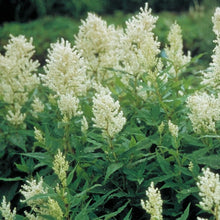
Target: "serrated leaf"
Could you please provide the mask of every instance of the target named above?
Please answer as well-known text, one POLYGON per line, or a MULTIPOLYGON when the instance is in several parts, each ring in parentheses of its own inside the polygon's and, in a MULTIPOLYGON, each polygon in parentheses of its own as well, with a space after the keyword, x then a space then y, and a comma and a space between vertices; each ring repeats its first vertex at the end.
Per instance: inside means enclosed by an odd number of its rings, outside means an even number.
POLYGON ((119 163, 121 162, 117 163, 114 163, 109 165, 107 169, 106 175, 104 180, 106 183, 106 181, 110 176, 112 174, 123 166, 123 163, 119 163))

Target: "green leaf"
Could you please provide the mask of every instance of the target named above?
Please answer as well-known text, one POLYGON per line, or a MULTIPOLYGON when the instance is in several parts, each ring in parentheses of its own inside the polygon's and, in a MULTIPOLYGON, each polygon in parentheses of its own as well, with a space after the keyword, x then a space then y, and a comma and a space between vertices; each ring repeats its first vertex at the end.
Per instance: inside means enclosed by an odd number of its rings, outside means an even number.
POLYGON ((76 170, 78 164, 76 164, 76 166, 74 168, 69 174, 67 178, 67 184, 68 186, 71 182, 73 178, 73 176, 76 170))
POLYGON ((132 209, 131 209, 124 218, 123 220, 130 220, 131 219, 131 215, 132 209))
POLYGON ((34 158, 40 161, 41 162, 41 166, 44 165, 42 164, 52 167, 53 158, 47 153, 35 152, 33 153, 22 153, 20 154, 25 156, 34 158))
POLYGON ((20 177, 10 178, 6 178, 0 177, 0 181, 10 182, 13 181, 21 181, 24 179, 20 177))
POLYGON ((18 147, 24 151, 24 152, 28 151, 26 149, 26 145, 25 141, 26 143, 26 139, 25 137, 18 134, 13 134, 9 137, 9 141, 14 145, 18 147))
POLYGON ((189 204, 182 215, 181 216, 181 217, 176 220, 187 220, 189 214, 190 206, 190 202, 189 204))
POLYGON ((177 195, 178 203, 180 203, 187 197, 194 193, 195 193, 197 194, 199 190, 198 187, 189 187, 189 188, 181 190, 177 195))
POLYGON ((123 163, 119 162, 120 163, 115 163, 111 164, 108 166, 105 178, 104 182, 105 180, 105 183, 110 176, 112 174, 123 166, 123 163))
POLYGON ((165 161, 167 160, 165 159, 159 154, 157 154, 157 160, 162 170, 165 174, 169 174, 168 175, 173 173, 172 170, 172 169, 169 162, 165 161))
POLYGON ((198 161, 199 164, 203 164, 211 168, 216 169, 220 169, 220 155, 216 155, 218 154, 214 155, 207 156, 201 157, 199 157, 197 161, 198 161))
POLYGON ((117 210, 118 211, 112 212, 109 214, 104 215, 100 217, 100 219, 104 218, 104 220, 107 220, 112 218, 119 214, 119 213, 123 211, 130 201, 128 201, 128 202, 117 210))

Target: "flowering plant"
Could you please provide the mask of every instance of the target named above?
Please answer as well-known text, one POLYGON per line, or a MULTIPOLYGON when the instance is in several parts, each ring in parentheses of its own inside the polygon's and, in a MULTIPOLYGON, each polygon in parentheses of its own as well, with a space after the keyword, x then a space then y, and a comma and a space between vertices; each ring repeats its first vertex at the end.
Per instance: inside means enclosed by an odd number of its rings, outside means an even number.
POLYGON ((220 46, 219 42, 220 24, 220 11, 218 7, 213 17, 216 46, 214 50, 210 67, 202 72, 200 76, 194 74, 190 65, 196 65, 197 57, 191 57, 190 53, 184 54, 181 28, 175 21, 168 36, 168 42, 162 53, 158 39, 153 32, 157 19, 146 4, 138 14, 127 21, 124 29, 109 25, 96 15, 89 13, 87 19, 83 20, 75 39, 75 46, 62 39, 51 45, 45 64, 39 73, 39 63, 31 58, 34 52, 32 40, 28 41, 24 36, 11 36, 4 55, 0 55, 0 115, 1 119, 0 128, 0 164, 1 168, 0 175, 0 196, 2 200, 0 211, 2 218, 9 219, 132 219, 197 219, 220 219, 219 188, 220 104, 219 75, 220 46), (198 76, 198 82, 196 86, 191 81, 198 76))

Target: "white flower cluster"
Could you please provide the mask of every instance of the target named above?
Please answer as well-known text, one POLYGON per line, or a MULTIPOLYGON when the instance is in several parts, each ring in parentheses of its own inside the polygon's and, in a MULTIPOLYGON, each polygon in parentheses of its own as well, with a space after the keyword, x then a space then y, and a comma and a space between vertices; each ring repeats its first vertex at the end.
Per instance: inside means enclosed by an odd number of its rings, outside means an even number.
POLYGON ((112 73, 104 68, 109 67, 114 67, 118 61, 118 57, 115 51, 118 46, 119 36, 122 31, 120 29, 116 29, 113 25, 108 26, 106 21, 102 20, 101 18, 94 14, 88 12, 88 18, 84 21, 82 21, 82 25, 79 27, 79 31, 77 36, 75 36, 76 41, 75 41, 77 49, 82 52, 83 56, 87 62, 88 73, 90 77, 94 77, 98 81, 106 80, 112 77, 112 73))
POLYGON ((59 95, 64 94, 68 94, 70 93, 76 96, 80 96, 85 95, 88 87, 88 80, 87 80, 85 64, 84 60, 79 53, 75 48, 71 47, 71 44, 63 39, 61 41, 57 41, 55 44, 51 44, 51 48, 49 51, 49 53, 46 66, 44 68, 46 75, 41 74, 41 77, 45 86, 47 86, 54 91, 59 95))
POLYGON ((60 99, 58 101, 58 107, 63 117, 63 121, 66 122, 68 122, 73 117, 79 115, 83 114, 82 113, 79 109, 80 109, 79 100, 77 97, 75 97, 70 94, 66 94, 64 95, 60 95, 60 99))
POLYGON ((11 205, 9 201, 7 204, 6 199, 4 195, 3 198, 0 208, 0 210, 2 217, 4 217, 5 220, 14 220, 16 215, 16 208, 12 209, 14 210, 12 212, 10 207, 11 205))
POLYGON ((157 65, 158 60, 157 56, 160 52, 159 48, 160 44, 154 36, 152 31, 155 26, 155 22, 157 21, 157 17, 151 16, 151 9, 148 9, 148 5, 146 2, 145 8, 141 8, 139 14, 133 17, 126 22, 125 33, 121 34, 120 41, 120 47, 118 52, 121 65, 119 68, 128 73, 123 78, 123 83, 128 84, 129 79, 137 78, 141 77, 145 73, 151 71, 153 67, 157 65))
POLYGON ((94 127, 98 127, 98 128, 102 129, 103 136, 106 137, 106 136, 112 138, 121 131, 126 122, 126 119, 127 118, 123 117, 123 113, 120 109, 120 105, 118 101, 113 101, 115 100, 111 97, 111 93, 108 89, 102 88, 100 88, 100 91, 95 94, 95 97, 93 97, 93 109, 92 107, 94 118, 92 118, 94 124, 95 122, 94 127))
POLYGON ((177 125, 173 124, 169 119, 168 123, 168 127, 170 132, 173 137, 177 138, 178 136, 178 130, 179 130, 177 125))
POLYGON ((168 58, 172 63, 173 66, 172 67, 170 71, 176 77, 180 69, 181 68, 185 65, 190 62, 191 58, 191 55, 189 50, 187 56, 183 54, 183 43, 181 30, 180 26, 176 23, 174 23, 171 27, 168 36, 169 46, 166 46, 165 51, 168 58))
POLYGON ((43 179, 42 176, 38 183, 36 180, 27 181, 26 180, 27 184, 22 185, 22 189, 20 191, 25 198, 25 200, 20 201, 22 202, 26 202, 28 206, 32 207, 31 208, 35 213, 35 215, 31 213, 29 213, 25 211, 25 215, 28 219, 35 220, 44 220, 45 218, 40 216, 45 215, 49 215, 55 218, 55 219, 62 220, 64 216, 62 211, 57 201, 54 200, 49 197, 47 198, 32 199, 32 197, 38 195, 43 194, 47 194, 48 192, 48 188, 43 186, 43 179))
POLYGON ((204 169, 203 167, 202 172, 203 170, 203 176, 199 176, 198 179, 197 185, 200 191, 199 195, 202 197, 202 201, 199 203, 202 208, 203 209, 212 213, 215 217, 215 219, 219 219, 220 217, 220 183, 219 174, 216 174, 210 171, 210 169, 208 168, 204 169))
POLYGON ((33 61, 31 58, 34 53, 34 47, 32 44, 32 37, 29 42, 25 37, 21 35, 17 37, 10 35, 11 38, 8 43, 4 48, 6 51, 4 56, 0 54, 0 95, 6 103, 10 104, 10 108, 7 116, 7 120, 16 125, 22 124, 26 114, 22 114, 20 110, 24 104, 28 99, 29 92, 35 88, 39 83, 39 79, 35 73, 39 65, 38 61, 33 61))
POLYGON ((49 191, 48 190, 47 188, 43 186, 43 178, 41 177, 38 183, 35 179, 29 181, 28 179, 26 182, 26 184, 22 185, 21 189, 20 191, 22 195, 23 195, 25 199, 20 202, 26 202, 28 206, 30 206, 35 212, 39 211, 39 207, 44 205, 45 204, 45 200, 41 199, 35 199, 31 200, 30 198, 31 198, 36 195, 41 194, 45 194, 49 191))
POLYGON ((63 187, 66 187, 66 179, 67 177, 66 172, 68 171, 69 167, 69 165, 65 158, 65 156, 60 152, 62 151, 58 150, 58 153, 55 155, 53 165, 53 169, 55 173, 58 177, 61 182, 63 187))
POLYGON ((190 110, 192 112, 188 114, 188 115, 192 123, 194 131, 199 134, 204 133, 215 132, 215 127, 216 121, 220 120, 220 96, 217 97, 219 98, 215 98, 214 95, 209 95, 205 92, 202 93, 197 93, 188 97, 187 102, 187 106, 190 110))
POLYGON ((34 128, 34 132, 35 138, 39 143, 44 144, 45 142, 45 137, 44 139, 42 131, 38 129, 35 127, 34 128))
POLYGON ((217 37, 218 38, 214 41, 216 44, 216 45, 213 52, 215 53, 212 56, 212 63, 210 63, 210 68, 208 68, 208 70, 203 72, 203 79, 202 84, 211 86, 216 89, 219 90, 220 88, 220 8, 218 7, 215 12, 214 17, 213 15, 212 20, 214 25, 213 30, 215 33, 217 37))
POLYGON ((215 11, 213 18, 212 16, 212 21, 214 25, 213 28, 214 33, 218 36, 220 36, 220 7, 217 7, 215 11))
POLYGON ((163 201, 162 201, 160 192, 157 187, 156 189, 154 186, 154 184, 152 181, 150 187, 147 188, 146 194, 148 198, 146 201, 142 200, 141 201, 142 208, 146 210, 146 212, 150 214, 152 220, 161 220, 163 219, 162 212, 162 207, 163 201))

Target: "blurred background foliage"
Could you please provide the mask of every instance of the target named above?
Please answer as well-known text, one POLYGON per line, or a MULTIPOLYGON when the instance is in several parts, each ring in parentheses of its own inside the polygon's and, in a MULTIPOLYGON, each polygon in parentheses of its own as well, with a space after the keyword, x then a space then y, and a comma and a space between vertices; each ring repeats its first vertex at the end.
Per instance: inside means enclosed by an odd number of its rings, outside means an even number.
MULTIPOLYGON (((73 35, 77 33, 80 23, 80 19, 85 19, 88 12, 94 12, 100 15, 110 24, 112 23, 116 25, 123 26, 125 21, 141 7, 144 7, 146 0, 58 0, 0 0, 0 52, 5 53, 2 45, 6 45, 10 34, 17 35, 22 34, 28 37, 33 37, 36 48, 36 53, 35 58, 39 60, 43 66, 49 44, 54 43, 57 39, 62 37, 74 44, 74 39, 73 35)), ((214 47, 213 41, 215 37, 212 31, 212 23, 211 19, 215 7, 220 6, 220 0, 148 0, 149 6, 152 10, 154 14, 160 16, 154 33, 158 36, 162 49, 167 42, 167 37, 170 25, 176 21, 181 26, 183 34, 184 46, 185 51, 190 50, 193 56, 199 54, 204 53, 200 63, 202 67, 207 67, 214 47)))

